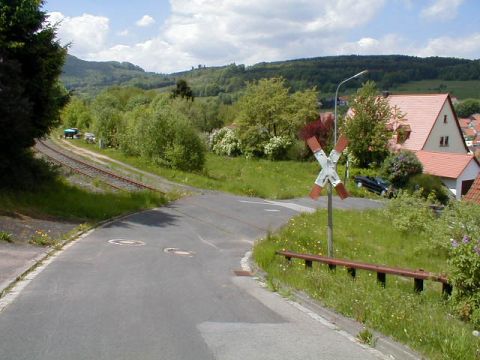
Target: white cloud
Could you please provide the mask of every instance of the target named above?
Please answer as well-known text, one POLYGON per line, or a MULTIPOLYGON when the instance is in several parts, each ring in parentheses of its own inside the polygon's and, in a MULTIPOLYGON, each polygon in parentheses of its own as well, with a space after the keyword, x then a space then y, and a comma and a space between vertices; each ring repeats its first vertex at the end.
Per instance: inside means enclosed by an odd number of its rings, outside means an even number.
POLYGON ((128 36, 129 34, 129 30, 127 29, 125 29, 123 30, 119 32, 118 31, 118 35, 123 36, 128 36))
POLYGON ((429 40, 428 45, 419 51, 419 56, 451 56, 471 58, 478 58, 480 55, 480 33, 474 33, 469 36, 457 38, 449 37, 441 37, 429 40))
POLYGON ((321 1, 301 0, 171 0, 171 13, 158 36, 145 42, 129 46, 116 46, 98 53, 98 57, 105 60, 115 59, 123 61, 131 61, 149 70, 164 72, 176 71, 189 68, 196 64, 219 65, 235 62, 250 64, 260 61, 269 61, 335 53, 342 34, 370 22, 384 5, 385 0, 325 0, 321 1))
POLYGON ((346 54, 369 55, 405 54, 415 54, 416 49, 403 38, 396 34, 388 34, 379 39, 367 37, 362 38, 355 42, 349 42, 341 44, 338 49, 337 54, 346 54))
POLYGON ((63 45, 71 43, 71 47, 78 56, 82 57, 86 57, 90 54, 102 50, 105 46, 107 37, 109 30, 109 19, 105 17, 86 14, 76 17, 68 17, 58 12, 53 12, 48 14, 48 22, 52 24, 57 24, 58 26, 57 31, 58 37, 63 45))
POLYGON ((155 23, 155 22, 154 18, 148 15, 144 15, 143 17, 136 22, 136 25, 140 27, 147 27, 155 23))
POLYGON ((433 20, 450 20, 454 19, 457 15, 457 11, 458 7, 462 4, 464 0, 431 0, 431 5, 423 9, 421 13, 421 17, 433 20))

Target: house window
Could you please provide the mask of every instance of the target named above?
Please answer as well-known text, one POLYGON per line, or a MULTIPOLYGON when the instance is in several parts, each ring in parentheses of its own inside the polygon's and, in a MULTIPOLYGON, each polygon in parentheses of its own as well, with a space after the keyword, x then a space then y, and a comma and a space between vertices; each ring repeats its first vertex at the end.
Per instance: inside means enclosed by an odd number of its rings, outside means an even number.
POLYGON ((447 115, 444 115, 443 123, 446 124, 447 122, 447 115))
POLYGON ((440 147, 448 147, 449 145, 449 137, 447 136, 441 136, 440 139, 440 147))

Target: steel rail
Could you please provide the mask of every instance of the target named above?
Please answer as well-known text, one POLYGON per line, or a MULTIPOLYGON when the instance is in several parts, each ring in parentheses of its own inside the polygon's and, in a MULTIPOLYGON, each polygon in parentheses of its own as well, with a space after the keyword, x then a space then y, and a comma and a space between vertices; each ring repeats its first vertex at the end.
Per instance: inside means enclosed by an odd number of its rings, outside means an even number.
POLYGON ((134 180, 127 178, 101 168, 97 167, 78 159, 72 157, 63 152, 48 145, 42 140, 37 140, 37 143, 42 145, 34 148, 40 153, 58 163, 62 166, 69 168, 75 172, 93 179, 98 178, 88 171, 99 174, 102 178, 102 181, 113 188, 120 190, 132 190, 132 186, 139 189, 145 189, 153 191, 160 191, 152 187, 134 180), (78 164, 79 166, 68 164, 67 161, 63 161, 57 157, 53 156, 46 151, 41 149, 41 146, 75 164, 78 164), (109 178, 117 180, 117 184, 112 184, 114 183, 104 180, 109 178), (119 186, 118 183, 123 183, 128 186, 119 186))

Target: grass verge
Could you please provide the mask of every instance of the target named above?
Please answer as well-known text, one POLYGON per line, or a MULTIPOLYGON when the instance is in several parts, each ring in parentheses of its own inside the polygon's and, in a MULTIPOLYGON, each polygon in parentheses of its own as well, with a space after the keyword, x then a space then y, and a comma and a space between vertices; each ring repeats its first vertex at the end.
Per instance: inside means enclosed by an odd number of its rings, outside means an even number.
MULTIPOLYGON (((326 211, 319 211, 314 214, 305 214, 291 220, 289 224, 276 235, 272 235, 257 244, 254 249, 254 258, 261 268, 268 274, 268 283, 277 284, 304 291, 325 305, 364 324, 366 328, 373 329, 390 336, 432 359, 478 359, 480 352, 480 340, 472 335, 473 327, 456 319, 448 299, 442 297, 440 284, 426 281, 425 291, 420 294, 413 293, 413 280, 388 275, 386 289, 379 286, 373 273, 358 271, 356 280, 352 280, 345 269, 339 268, 335 271, 330 271, 327 266, 315 264, 311 270, 305 270, 304 263, 294 259, 290 264, 282 257, 274 255, 275 251, 282 249, 315 254, 326 254, 326 230, 327 218, 326 211)), ((424 240, 421 234, 404 234, 393 229, 381 210, 355 211, 343 211, 339 210, 334 212, 335 230, 335 257, 415 269, 420 268, 439 273, 446 270, 446 259, 424 252, 421 245, 424 240)), ((368 340, 368 334, 363 334, 364 340, 368 340)))
POLYGON ((163 205, 170 199, 165 195, 148 191, 142 192, 127 192, 93 193, 68 184, 61 179, 45 184, 33 191, 0 191, 0 202, 4 211, 14 211, 34 217, 41 218, 51 216, 58 218, 91 222, 96 222, 111 218, 122 214, 163 205))
MULTIPOLYGON (((72 144, 102 154, 140 169, 163 177, 172 181, 204 189, 217 190, 242 195, 273 199, 283 199, 308 196, 312 186, 320 170, 320 165, 316 162, 280 161, 271 161, 263 159, 247 159, 243 157, 232 158, 219 156, 211 153, 207 153, 205 169, 200 173, 191 173, 155 165, 139 157, 128 156, 115 149, 99 149, 97 145, 88 144, 81 140, 70 140, 72 144)), ((363 189, 359 189, 349 180, 347 187, 352 196, 374 198, 379 197, 363 189)), ((350 171, 351 177, 359 174, 368 175, 375 175, 375 171, 354 169, 350 171)), ((343 166, 339 165, 338 172, 342 178, 345 171, 343 166)))

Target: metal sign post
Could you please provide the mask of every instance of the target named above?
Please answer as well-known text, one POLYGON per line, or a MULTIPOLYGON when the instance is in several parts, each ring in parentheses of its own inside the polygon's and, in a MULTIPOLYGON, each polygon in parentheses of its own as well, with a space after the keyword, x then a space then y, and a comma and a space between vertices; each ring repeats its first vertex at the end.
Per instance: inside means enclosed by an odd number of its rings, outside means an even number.
POLYGON ((339 139, 335 147, 330 153, 331 154, 327 157, 316 137, 307 138, 307 143, 322 168, 310 193, 310 197, 315 200, 318 199, 324 187, 328 184, 328 233, 328 256, 333 258, 333 206, 332 187, 335 187, 337 193, 342 200, 348 197, 349 195, 337 172, 336 166, 341 154, 348 144, 348 140, 343 134, 339 139))

